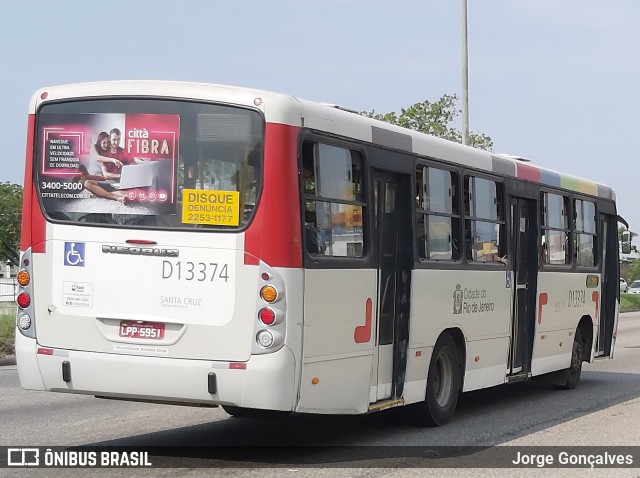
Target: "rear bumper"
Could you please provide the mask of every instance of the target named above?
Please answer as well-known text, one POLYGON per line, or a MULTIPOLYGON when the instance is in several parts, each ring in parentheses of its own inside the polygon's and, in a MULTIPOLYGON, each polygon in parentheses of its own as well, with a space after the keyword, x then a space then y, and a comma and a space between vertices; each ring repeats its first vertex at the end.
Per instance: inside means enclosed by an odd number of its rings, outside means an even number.
POLYGON ((228 362, 110 354, 58 349, 51 355, 37 354, 37 341, 16 333, 16 353, 21 386, 28 389, 86 394, 117 398, 153 401, 164 401, 195 404, 224 405, 289 411, 295 408, 295 360, 293 354, 286 346, 272 354, 253 356, 246 364, 246 369, 230 369, 228 362), (65 382, 62 375, 63 362, 69 362, 71 381, 65 382), (209 394, 209 376, 215 373, 216 394, 209 394))

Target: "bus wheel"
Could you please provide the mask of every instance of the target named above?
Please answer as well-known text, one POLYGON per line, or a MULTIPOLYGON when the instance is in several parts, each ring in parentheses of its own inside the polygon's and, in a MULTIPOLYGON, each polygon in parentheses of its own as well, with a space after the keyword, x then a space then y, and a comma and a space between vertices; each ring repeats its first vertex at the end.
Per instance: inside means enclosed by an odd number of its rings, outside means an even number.
POLYGON ((560 384, 557 384, 558 388, 567 389, 574 389, 578 384, 580 379, 583 359, 583 343, 581 330, 578 328, 574 337, 570 367, 564 371, 563 378, 560 384))
POLYGON ((452 416, 456 407, 460 390, 461 374, 462 369, 459 359, 457 348, 454 341, 450 335, 446 333, 440 337, 435 345, 428 372, 425 401, 421 405, 418 413, 421 424, 431 426, 440 426, 446 424, 452 416))

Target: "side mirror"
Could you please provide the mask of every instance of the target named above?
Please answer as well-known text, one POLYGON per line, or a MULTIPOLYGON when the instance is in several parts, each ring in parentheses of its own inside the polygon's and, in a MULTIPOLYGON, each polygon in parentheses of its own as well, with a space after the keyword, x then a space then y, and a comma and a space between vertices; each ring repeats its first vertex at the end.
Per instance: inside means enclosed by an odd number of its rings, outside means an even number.
POLYGON ((621 244, 621 250, 623 254, 630 254, 632 250, 631 245, 631 235, 630 231, 626 230, 622 231, 621 244))

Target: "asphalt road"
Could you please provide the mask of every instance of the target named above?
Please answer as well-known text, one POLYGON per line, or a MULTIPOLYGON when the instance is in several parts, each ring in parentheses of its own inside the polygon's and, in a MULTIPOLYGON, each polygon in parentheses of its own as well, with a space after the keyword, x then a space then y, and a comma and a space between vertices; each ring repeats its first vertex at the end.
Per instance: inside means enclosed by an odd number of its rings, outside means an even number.
MULTIPOLYGON (((463 457, 480 460, 494 446, 640 445, 640 327, 640 313, 621 315, 615 359, 584 365, 581 385, 574 391, 556 390, 534 381, 464 394, 452 422, 442 428, 420 428, 413 425, 405 410, 393 410, 368 416, 348 417, 324 416, 292 416, 281 419, 258 420, 231 418, 220 409, 196 408, 105 400, 85 396, 26 391, 19 388, 16 366, 0 367, 0 444, 6 446, 101 446, 162 447, 189 446, 210 448, 155 449, 155 455, 176 460, 174 466, 182 468, 197 464, 214 468, 133 470, 0 470, 0 476, 26 476, 39 473, 43 476, 145 476, 215 476, 268 478, 278 476, 354 476, 363 477, 428 476, 438 470, 410 468, 424 463, 424 457, 463 457), (227 455, 226 467, 220 468, 220 447, 230 445, 251 446, 227 455), (395 448, 401 452, 389 452, 390 446, 411 448, 395 448), (354 453, 352 446, 358 446, 361 453, 354 453)), ((450 469, 438 471, 437 476, 532 476, 540 470, 483 470, 450 469)), ((612 470, 581 470, 595 476, 640 476, 638 469, 612 470)), ((578 470, 550 470, 550 476, 577 476, 578 470)))

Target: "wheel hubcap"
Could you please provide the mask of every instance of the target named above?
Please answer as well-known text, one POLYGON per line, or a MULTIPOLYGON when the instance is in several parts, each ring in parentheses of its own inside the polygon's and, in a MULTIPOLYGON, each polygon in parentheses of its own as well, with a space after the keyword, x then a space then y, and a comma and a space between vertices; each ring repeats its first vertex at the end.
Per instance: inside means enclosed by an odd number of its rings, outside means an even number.
POLYGON ((448 356, 441 353, 437 360, 434 381, 434 386, 436 401, 440 407, 445 407, 449 402, 452 394, 453 374, 453 369, 452 364, 448 356))

